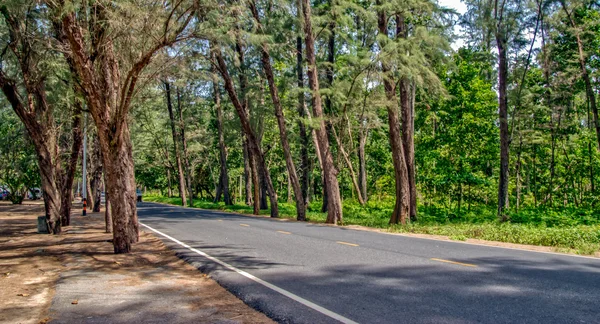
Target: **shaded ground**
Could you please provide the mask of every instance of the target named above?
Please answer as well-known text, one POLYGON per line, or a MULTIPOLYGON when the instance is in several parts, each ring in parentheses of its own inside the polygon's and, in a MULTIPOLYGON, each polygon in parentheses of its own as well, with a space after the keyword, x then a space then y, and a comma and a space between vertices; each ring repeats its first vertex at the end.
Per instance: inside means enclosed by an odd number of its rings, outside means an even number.
POLYGON ((36 216, 43 214, 43 205, 39 202, 27 202, 21 206, 12 206, 0 201, 0 323, 37 323, 42 322, 65 323, 115 323, 120 322, 175 323, 179 322, 234 323, 271 323, 266 316, 251 309, 212 280, 192 266, 179 259, 156 238, 149 233, 141 233, 140 243, 135 245, 133 254, 115 256, 112 252, 111 235, 103 232, 103 217, 99 214, 90 214, 86 217, 73 216, 73 225, 65 229, 63 234, 56 236, 36 234, 36 216))

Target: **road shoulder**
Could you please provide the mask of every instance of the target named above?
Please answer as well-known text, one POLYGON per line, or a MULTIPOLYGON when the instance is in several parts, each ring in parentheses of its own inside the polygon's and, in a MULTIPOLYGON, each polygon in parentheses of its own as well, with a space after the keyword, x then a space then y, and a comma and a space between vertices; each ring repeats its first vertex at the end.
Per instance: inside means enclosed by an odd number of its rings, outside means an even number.
POLYGON ((43 205, 39 204, 17 207, 1 204, 0 209, 0 263, 2 270, 0 281, 0 323, 56 323, 107 322, 115 323, 134 322, 205 323, 223 322, 230 323, 272 323, 265 315, 254 310, 192 266, 180 259, 157 238, 149 233, 142 232, 133 252, 126 255, 116 255, 112 253, 111 235, 103 232, 103 218, 101 214, 90 214, 86 217, 73 216, 73 225, 65 229, 63 235, 53 236, 34 233, 36 216, 43 213, 43 205))

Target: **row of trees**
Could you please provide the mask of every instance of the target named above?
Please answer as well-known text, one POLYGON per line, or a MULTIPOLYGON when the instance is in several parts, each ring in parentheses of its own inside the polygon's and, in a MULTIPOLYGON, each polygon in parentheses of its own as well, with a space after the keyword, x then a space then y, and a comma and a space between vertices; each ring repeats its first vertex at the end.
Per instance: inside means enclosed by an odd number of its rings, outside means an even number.
POLYGON ((56 234, 68 223, 74 175, 81 146, 81 119, 87 113, 96 128, 99 163, 93 173, 97 185, 103 176, 111 206, 115 253, 128 252, 138 238, 135 186, 164 189, 169 196, 175 186, 185 206, 202 195, 230 204, 241 198, 257 212, 268 207, 272 217, 278 217, 280 194, 294 202, 298 220, 304 220, 311 201, 320 197, 329 223, 343 222, 342 199, 353 198, 363 206, 374 193, 379 199, 392 196, 391 224, 417 221, 419 204, 461 211, 463 205, 496 206, 499 218, 507 221, 518 208, 565 205, 589 208, 594 205, 600 134, 596 106, 599 28, 598 5, 590 1, 514 1, 508 0, 466 1, 468 11, 463 17, 428 0, 358 1, 354 0, 202 2, 187 0, 157 2, 61 1, 19 1, 0 5, 3 17, 0 85, 5 98, 23 124, 37 156, 49 227, 56 234), (454 51, 449 48, 455 24, 462 24, 467 47, 454 51))

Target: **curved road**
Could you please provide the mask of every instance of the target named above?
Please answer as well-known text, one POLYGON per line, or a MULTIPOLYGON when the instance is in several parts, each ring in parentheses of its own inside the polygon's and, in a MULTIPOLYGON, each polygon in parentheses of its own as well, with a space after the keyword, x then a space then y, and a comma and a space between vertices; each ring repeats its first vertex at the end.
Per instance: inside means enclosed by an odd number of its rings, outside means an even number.
POLYGON ((244 216, 224 212, 192 209, 149 203, 139 203, 138 212, 143 230, 152 231, 183 258, 213 278, 248 304, 281 323, 587 323, 600 323, 600 259, 498 248, 393 235, 329 226, 244 216))

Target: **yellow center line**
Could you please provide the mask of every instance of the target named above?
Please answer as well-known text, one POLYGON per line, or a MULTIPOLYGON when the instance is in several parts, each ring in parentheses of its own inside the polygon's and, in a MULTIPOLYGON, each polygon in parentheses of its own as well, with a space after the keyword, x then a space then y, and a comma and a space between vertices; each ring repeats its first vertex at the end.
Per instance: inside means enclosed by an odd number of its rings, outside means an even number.
POLYGON ((447 263, 464 266, 471 267, 477 267, 477 265, 464 263, 458 262, 453 261, 449 260, 435 258, 431 258, 430 260, 435 261, 447 263))
POLYGON ((218 221, 222 222, 224 220, 220 219, 218 221))
POLYGON ((283 231, 279 231, 279 230, 276 232, 283 234, 291 234, 291 232, 283 231))
POLYGON ((358 247, 359 245, 357 244, 345 242, 339 241, 338 241, 335 243, 351 246, 358 247))
POLYGON ((245 224, 240 224, 240 226, 250 227, 249 226, 251 225, 245 224))

